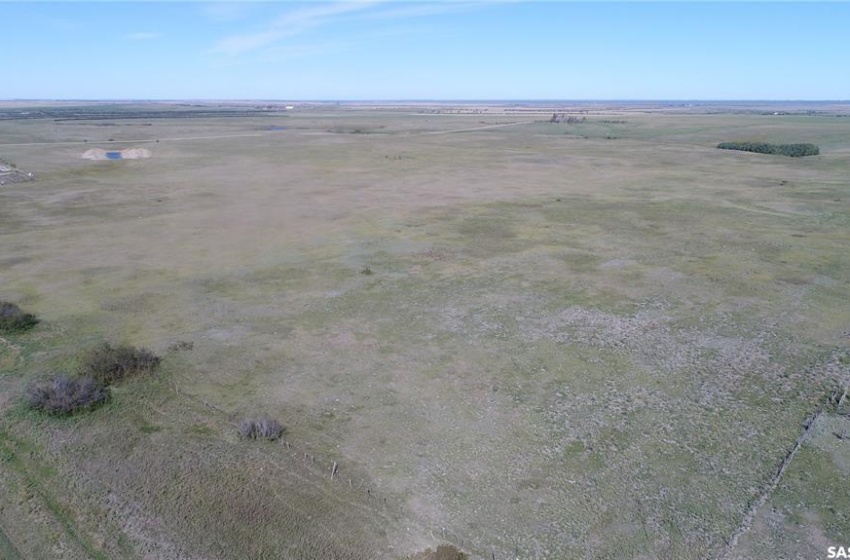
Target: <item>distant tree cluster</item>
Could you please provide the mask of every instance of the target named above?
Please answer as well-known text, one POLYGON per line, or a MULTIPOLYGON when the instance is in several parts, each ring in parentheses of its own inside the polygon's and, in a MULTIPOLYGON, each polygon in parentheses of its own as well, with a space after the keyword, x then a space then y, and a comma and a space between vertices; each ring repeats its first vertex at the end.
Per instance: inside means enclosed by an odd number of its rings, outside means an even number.
POLYGON ((819 154, 819 150, 818 146, 809 143, 789 144, 774 144, 759 142, 723 142, 716 146, 720 149, 746 151, 755 153, 766 154, 783 155, 791 157, 799 157, 810 156, 819 154))
POLYGON ((586 121, 586 117, 579 117, 572 115, 568 115, 565 113, 553 113, 553 114, 549 122, 552 123, 564 123, 571 124, 582 123, 586 121))

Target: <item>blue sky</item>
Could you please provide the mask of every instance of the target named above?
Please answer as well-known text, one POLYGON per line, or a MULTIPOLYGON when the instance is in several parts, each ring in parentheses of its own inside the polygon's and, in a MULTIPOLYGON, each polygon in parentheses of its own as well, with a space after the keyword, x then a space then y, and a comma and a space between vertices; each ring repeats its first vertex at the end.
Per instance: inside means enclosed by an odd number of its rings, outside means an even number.
POLYGON ((0 2, 0 72, 0 99, 278 99, 282 100, 519 99, 772 99, 787 100, 850 99, 850 2, 575 2, 486 0, 423 2, 387 0, 226 2, 0 2))

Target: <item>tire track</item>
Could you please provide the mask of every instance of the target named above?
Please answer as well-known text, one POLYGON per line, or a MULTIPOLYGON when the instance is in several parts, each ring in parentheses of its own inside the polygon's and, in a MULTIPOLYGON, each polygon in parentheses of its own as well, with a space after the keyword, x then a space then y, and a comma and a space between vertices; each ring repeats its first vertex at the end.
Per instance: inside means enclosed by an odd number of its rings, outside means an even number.
POLYGON ((750 529, 755 517, 776 489, 788 467, 796 456, 829 403, 842 402, 846 396, 848 389, 847 385, 842 392, 838 389, 832 393, 819 405, 815 411, 804 423, 803 431, 778 466, 775 473, 771 478, 758 497, 750 505, 737 528, 727 542, 724 551, 717 558, 724 560, 734 560, 733 553, 740 537, 750 529))

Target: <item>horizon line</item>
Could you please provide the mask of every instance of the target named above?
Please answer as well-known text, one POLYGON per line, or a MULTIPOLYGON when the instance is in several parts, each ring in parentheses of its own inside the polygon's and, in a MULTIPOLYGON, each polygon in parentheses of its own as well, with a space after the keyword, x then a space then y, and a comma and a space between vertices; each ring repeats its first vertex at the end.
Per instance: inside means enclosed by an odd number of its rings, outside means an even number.
POLYGON ((143 102, 264 102, 287 103, 416 103, 431 102, 476 103, 484 102, 497 103, 585 102, 629 102, 652 103, 725 103, 738 102, 745 103, 774 102, 797 103, 806 102, 829 103, 850 103, 850 99, 821 99, 755 98, 354 98, 350 99, 316 98, 252 98, 248 97, 218 98, 60 98, 34 98, 0 98, 0 102, 109 102, 120 103, 143 102))

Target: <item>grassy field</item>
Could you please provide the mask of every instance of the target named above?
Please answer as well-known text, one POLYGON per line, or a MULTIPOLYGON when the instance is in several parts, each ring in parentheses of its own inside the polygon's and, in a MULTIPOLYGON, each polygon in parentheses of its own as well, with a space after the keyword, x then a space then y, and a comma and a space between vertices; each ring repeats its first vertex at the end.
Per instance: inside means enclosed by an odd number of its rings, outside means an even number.
POLYGON ((0 156, 38 179, 0 187, 0 299, 14 302, 42 319, 33 331, 0 339, 0 556, 12 558, 191 558, 396 559, 442 543, 454 543, 475 558, 826 558, 827 546, 850 546, 850 496, 845 489, 850 467, 850 403, 840 400, 850 378, 850 118, 834 116, 592 110, 580 124, 551 124, 548 114, 416 114, 415 110, 311 108, 285 113, 231 117, 61 121, 42 119, 0 121, 0 156), (108 405, 87 414, 52 419, 26 409, 22 395, 28 383, 52 373, 75 372, 81 353, 103 341, 147 346, 164 358, 157 375, 117 386, 108 405), (723 140, 819 144, 821 156, 798 158, 716 150, 723 140), (236 436, 239 420, 264 413, 287 428, 280 442, 249 442, 236 436), (93 162, 80 157, 88 147, 148 147, 151 159, 93 162))

